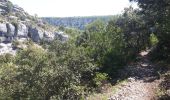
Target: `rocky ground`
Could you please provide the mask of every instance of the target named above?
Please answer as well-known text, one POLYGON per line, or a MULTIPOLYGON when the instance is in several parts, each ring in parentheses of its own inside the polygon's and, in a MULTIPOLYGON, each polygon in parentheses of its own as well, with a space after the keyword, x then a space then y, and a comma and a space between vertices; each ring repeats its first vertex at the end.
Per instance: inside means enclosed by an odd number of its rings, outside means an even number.
POLYGON ((126 70, 124 70, 124 74, 125 73, 129 75, 128 82, 125 84, 121 85, 118 87, 118 91, 112 95, 107 99, 112 100, 157 100, 156 95, 159 88, 158 87, 162 80, 160 79, 159 74, 158 74, 156 69, 156 65, 155 65, 151 62, 150 61, 147 55, 148 54, 148 50, 147 52, 142 52, 139 56, 137 63, 135 63, 131 65, 127 66, 126 70))
POLYGON ((0 55, 4 54, 9 53, 13 55, 15 55, 17 50, 13 48, 12 47, 12 43, 0 43, 0 55))

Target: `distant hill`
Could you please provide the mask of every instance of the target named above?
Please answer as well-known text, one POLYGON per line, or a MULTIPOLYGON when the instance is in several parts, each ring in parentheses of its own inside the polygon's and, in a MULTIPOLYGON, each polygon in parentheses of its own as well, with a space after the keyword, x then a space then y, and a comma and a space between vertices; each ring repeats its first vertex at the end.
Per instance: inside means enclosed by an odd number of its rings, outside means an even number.
POLYGON ((68 27, 77 28, 81 30, 83 30, 87 24, 88 24, 98 19, 100 19, 104 21, 104 22, 108 22, 113 16, 90 16, 88 17, 62 17, 64 18, 60 17, 44 17, 42 18, 43 20, 48 22, 48 23, 52 25, 59 26, 68 27))

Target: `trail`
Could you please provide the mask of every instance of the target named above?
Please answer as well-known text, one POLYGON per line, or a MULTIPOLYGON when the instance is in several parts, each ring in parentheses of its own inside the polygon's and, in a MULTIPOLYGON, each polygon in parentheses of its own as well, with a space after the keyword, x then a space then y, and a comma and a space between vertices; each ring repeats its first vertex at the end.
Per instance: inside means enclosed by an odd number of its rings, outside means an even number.
POLYGON ((136 63, 127 66, 127 68, 121 73, 128 73, 129 76, 128 81, 128 82, 120 87, 119 88, 117 92, 109 97, 109 100, 157 100, 156 95, 157 90, 159 85, 161 81, 161 79, 160 79, 156 69, 156 65, 153 64, 149 59, 148 55, 148 51, 143 51, 145 52, 141 52, 136 63))

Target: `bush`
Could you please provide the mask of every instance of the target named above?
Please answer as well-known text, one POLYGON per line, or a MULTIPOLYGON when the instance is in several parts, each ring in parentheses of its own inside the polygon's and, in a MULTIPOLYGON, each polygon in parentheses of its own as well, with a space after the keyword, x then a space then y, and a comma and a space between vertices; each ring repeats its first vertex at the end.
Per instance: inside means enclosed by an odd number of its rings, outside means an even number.
POLYGON ((152 46, 156 46, 158 42, 158 39, 155 34, 152 33, 150 36, 151 47, 152 46))
POLYGON ((86 56, 86 52, 81 47, 77 48, 76 49, 74 45, 66 43, 62 43, 58 41, 54 41, 51 45, 48 50, 48 52, 41 48, 41 47, 34 45, 28 45, 28 49, 21 50, 17 55, 13 61, 12 57, 7 55, 3 56, 2 55, 2 59, 0 59, 1 71, 0 76, 2 80, 3 78, 2 84, 0 84, 1 93, 0 95, 2 95, 0 99, 43 99, 47 100, 52 99, 57 99, 72 100, 79 99, 83 96, 85 89, 85 85, 82 84, 83 80, 82 81, 83 73, 90 72, 92 72, 95 67, 91 62, 92 62, 88 56, 86 56))
POLYGON ((109 78, 107 74, 106 73, 102 73, 96 72, 95 76, 93 80, 97 86, 97 87, 101 87, 102 85, 106 84, 109 78))

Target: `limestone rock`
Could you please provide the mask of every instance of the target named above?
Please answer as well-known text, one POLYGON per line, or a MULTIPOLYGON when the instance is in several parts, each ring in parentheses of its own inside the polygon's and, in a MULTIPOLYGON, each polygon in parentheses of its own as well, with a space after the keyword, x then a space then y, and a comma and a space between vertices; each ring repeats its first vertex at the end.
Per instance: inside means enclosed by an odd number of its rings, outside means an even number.
POLYGON ((49 41, 50 41, 54 40, 55 36, 52 32, 49 32, 45 31, 44 34, 44 40, 49 41))
POLYGON ((7 31, 6 36, 9 37, 13 37, 15 33, 15 26, 10 23, 7 23, 6 26, 7 27, 7 31))
POLYGON ((8 18, 11 20, 18 20, 18 17, 14 16, 9 16, 8 18))
POLYGON ((64 32, 56 32, 55 35, 56 38, 64 42, 65 41, 67 41, 69 37, 68 35, 64 34, 64 32))
POLYGON ((19 23, 18 26, 18 31, 17 36, 20 37, 27 37, 28 35, 28 29, 26 25, 21 23, 19 23))
POLYGON ((29 26, 28 33, 29 37, 35 42, 39 42, 42 38, 43 39, 44 32, 41 30, 35 27, 36 28, 30 27, 29 26))
POLYGON ((4 36, 7 32, 7 28, 5 23, 0 23, 0 36, 4 36))

